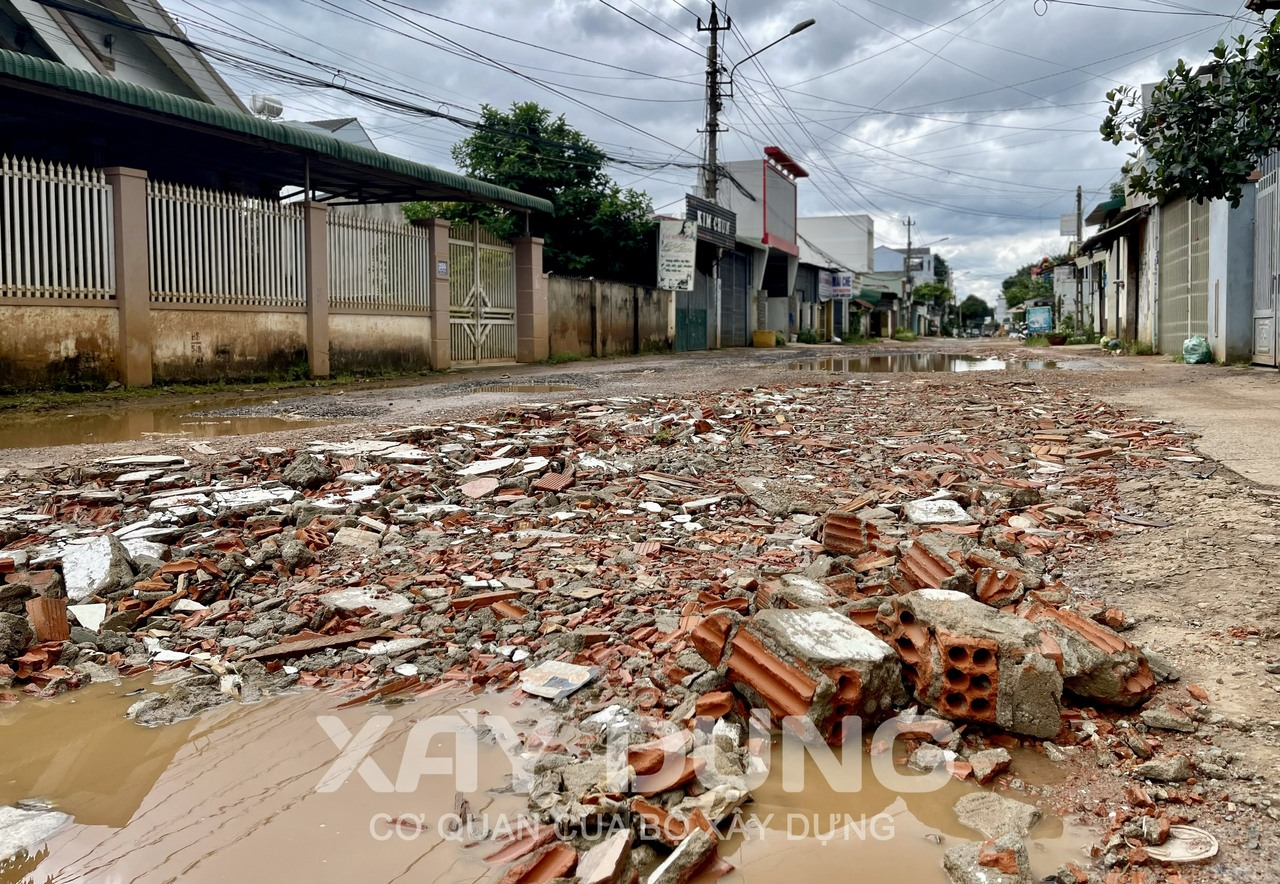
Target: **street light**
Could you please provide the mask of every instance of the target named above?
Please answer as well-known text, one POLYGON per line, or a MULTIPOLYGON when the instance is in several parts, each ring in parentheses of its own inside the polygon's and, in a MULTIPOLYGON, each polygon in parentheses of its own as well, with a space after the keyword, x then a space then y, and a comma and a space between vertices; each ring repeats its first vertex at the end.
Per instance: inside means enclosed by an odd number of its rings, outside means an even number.
POLYGON ((770 43, 742 59, 738 62, 730 69, 728 77, 729 84, 731 91, 734 72, 740 65, 753 58, 788 38, 797 34, 807 29, 816 23, 816 19, 810 18, 795 24, 788 33, 770 43))

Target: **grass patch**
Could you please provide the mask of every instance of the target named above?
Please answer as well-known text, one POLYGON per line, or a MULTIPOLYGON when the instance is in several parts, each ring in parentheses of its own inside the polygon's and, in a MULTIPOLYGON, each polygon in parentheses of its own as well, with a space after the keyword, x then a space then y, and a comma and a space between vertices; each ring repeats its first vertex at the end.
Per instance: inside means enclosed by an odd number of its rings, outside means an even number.
POLYGON ((862 345, 876 343, 879 339, 867 337, 863 337, 859 335, 855 335, 847 338, 842 338, 841 344, 847 346, 862 345))
POLYGON ((900 329, 893 334, 894 340, 901 342, 913 342, 917 341, 917 335, 907 330, 900 329))
POLYGON ((780 348, 786 346, 788 342, 786 335, 781 332, 775 332, 775 346, 780 348))
POLYGON ((818 337, 814 331, 806 329, 798 332, 796 337, 797 343, 806 344, 818 344, 818 337))
POLYGON ((1051 345, 1047 337, 1043 335, 1034 335, 1024 340, 1024 345, 1031 347, 1047 347, 1051 345))
POLYGON ((1153 348, 1150 343, 1132 340, 1127 340, 1122 343, 1121 351, 1127 356, 1150 356, 1155 354, 1153 348))
POLYGON ((582 361, 584 357, 577 353, 564 352, 560 353, 552 354, 545 359, 540 361, 541 364, 553 365, 557 365, 574 362, 582 361))
POLYGON ((1177 364, 1185 364, 1185 358, 1182 353, 1177 353, 1170 357, 1170 361, 1177 364))

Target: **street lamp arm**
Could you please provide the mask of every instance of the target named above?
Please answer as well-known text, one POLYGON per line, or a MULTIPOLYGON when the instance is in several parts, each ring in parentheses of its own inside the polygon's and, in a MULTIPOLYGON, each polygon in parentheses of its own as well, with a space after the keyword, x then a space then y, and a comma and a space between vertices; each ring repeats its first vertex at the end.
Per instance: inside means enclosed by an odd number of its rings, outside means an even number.
POLYGON ((798 23, 787 33, 758 50, 752 53, 733 65, 728 74, 728 79, 731 85, 734 73, 739 66, 757 56, 786 39, 812 26, 816 23, 816 19, 810 18, 798 23))

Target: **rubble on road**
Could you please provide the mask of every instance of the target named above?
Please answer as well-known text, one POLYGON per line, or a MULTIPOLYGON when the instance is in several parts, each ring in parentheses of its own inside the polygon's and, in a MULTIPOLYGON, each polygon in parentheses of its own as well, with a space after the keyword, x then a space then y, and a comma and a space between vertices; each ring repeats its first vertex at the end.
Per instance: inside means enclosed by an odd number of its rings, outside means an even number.
MULTIPOLYGON (((114 673, 179 679, 164 696, 143 696, 130 712, 142 725, 173 721, 228 702, 251 702, 295 685, 328 687, 352 704, 417 696, 440 688, 523 690, 547 698, 586 735, 535 772, 529 817, 579 832, 610 814, 636 821, 634 838, 551 844, 502 853, 510 882, 576 874, 589 880, 684 881, 700 869, 718 869, 716 828, 749 798, 751 707, 760 705, 776 723, 792 715, 819 737, 839 743, 843 716, 885 719, 914 699, 940 717, 917 716, 906 739, 913 752, 953 720, 960 734, 928 756, 959 777, 1000 783, 1020 736, 1059 739, 1062 753, 1080 751, 1092 713, 1073 702, 1135 707, 1155 696, 1155 675, 1170 672, 1079 609, 1062 574, 1114 531, 1147 530, 1112 518, 1117 480, 1163 467, 1186 440, 1160 424, 1132 420, 1076 392, 1051 392, 1016 377, 960 392, 937 385, 859 379, 709 393, 682 400, 636 396, 512 406, 490 418, 239 453, 129 456, 95 463, 17 471, 0 494, 0 688, 48 697, 114 673), (632 791, 601 775, 605 732, 622 724, 646 724, 677 747, 671 771, 650 770, 654 746, 632 746, 632 791), (71 612, 70 640, 39 641, 27 624, 25 604, 38 597, 71 612), (717 719, 709 734, 694 727, 698 718, 717 719), (646 837, 643 820, 666 832, 646 837)), ((953 880, 1026 880, 1025 847, 1002 839, 947 851, 953 880)), ((1197 726, 1185 713, 1154 709, 1141 716, 1150 727, 1197 726)), ((1099 609, 1106 623, 1123 627, 1125 617, 1099 609)))
POLYGON ((1053 661, 1044 655, 1039 634, 1026 620, 994 610, 962 593, 943 589, 924 589, 888 599, 880 607, 876 622, 881 631, 896 648, 916 699, 950 719, 992 724, 1014 733, 1047 738, 1055 736, 1060 728, 1060 706, 1063 686, 1062 677, 1053 661))

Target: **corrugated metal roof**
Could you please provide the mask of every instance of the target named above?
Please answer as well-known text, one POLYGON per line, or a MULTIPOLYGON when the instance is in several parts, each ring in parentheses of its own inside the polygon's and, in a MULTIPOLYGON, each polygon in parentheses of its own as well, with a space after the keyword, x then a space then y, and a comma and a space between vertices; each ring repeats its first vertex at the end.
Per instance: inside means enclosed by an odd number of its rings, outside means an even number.
POLYGON ((251 137, 282 147, 335 159, 375 176, 380 173, 417 179, 427 184, 448 188, 474 196, 479 200, 521 209, 554 212, 552 204, 547 200, 436 168, 364 148, 325 135, 318 131, 278 124, 195 100, 82 71, 35 57, 0 49, 0 81, 9 78, 21 80, 213 127, 251 137))

